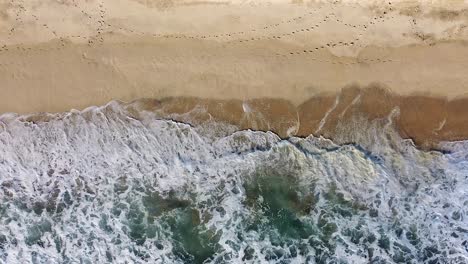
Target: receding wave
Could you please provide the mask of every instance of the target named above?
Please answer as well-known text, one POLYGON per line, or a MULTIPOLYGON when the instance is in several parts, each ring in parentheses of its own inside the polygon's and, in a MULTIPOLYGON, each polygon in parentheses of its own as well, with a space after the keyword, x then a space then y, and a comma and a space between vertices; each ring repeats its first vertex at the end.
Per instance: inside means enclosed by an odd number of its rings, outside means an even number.
POLYGON ((22 116, 4 115, 0 119, 0 262, 7 263, 261 263, 468 263, 468 142, 445 143, 446 152, 420 151, 409 141, 396 138, 383 131, 380 140, 373 139, 371 144, 338 145, 330 140, 316 137, 281 139, 275 133, 247 130, 238 132, 223 123, 201 128, 148 116, 139 120, 131 118, 119 104, 113 103, 108 106, 57 115, 40 122, 29 122, 22 116))

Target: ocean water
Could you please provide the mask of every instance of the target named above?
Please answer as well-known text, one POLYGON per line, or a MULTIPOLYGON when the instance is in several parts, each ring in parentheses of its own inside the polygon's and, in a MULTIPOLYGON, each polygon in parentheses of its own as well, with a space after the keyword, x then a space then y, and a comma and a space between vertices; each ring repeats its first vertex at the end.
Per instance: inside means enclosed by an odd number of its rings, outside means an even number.
POLYGON ((168 120, 160 120, 149 114, 140 120, 132 119, 117 102, 106 106, 56 115, 47 122, 32 123, 17 115, 3 115, 0 119, 0 263, 468 263, 468 142, 444 143, 445 152, 419 150, 409 141, 400 139, 387 127, 365 135, 357 144, 338 145, 327 139, 314 137, 282 139, 270 132, 241 131, 224 124, 196 127, 168 120))

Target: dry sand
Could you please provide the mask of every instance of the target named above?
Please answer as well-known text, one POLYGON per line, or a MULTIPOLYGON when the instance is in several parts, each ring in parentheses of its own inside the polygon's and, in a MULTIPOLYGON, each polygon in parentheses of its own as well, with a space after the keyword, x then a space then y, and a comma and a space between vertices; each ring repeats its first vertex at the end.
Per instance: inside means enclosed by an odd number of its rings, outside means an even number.
POLYGON ((170 115, 169 104, 177 114, 184 109, 191 111, 194 105, 219 104, 220 119, 246 128, 271 129, 284 136, 313 134, 333 137, 341 127, 338 120, 353 120, 349 113, 372 119, 388 117, 394 109, 399 112, 397 125, 402 136, 415 138, 416 142, 465 139, 468 125, 461 113, 468 112, 464 99, 468 94, 468 4, 463 1, 217 1, 153 0, 78 0, 4 1, 0 2, 0 113, 58 112, 104 104, 112 100, 130 101, 141 98, 158 99, 157 104, 166 103, 164 115, 170 115), (263 120, 252 123, 251 115, 261 113, 263 120), (358 88, 341 89, 349 86, 362 87, 358 88))

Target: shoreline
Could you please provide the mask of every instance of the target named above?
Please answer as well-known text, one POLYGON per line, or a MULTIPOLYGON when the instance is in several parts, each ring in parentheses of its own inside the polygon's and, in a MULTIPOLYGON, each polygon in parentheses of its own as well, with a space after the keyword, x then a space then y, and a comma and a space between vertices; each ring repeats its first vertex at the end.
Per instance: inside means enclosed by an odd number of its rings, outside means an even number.
MULTIPOLYGON (((366 87, 351 86, 342 89, 339 93, 332 95, 319 95, 310 98, 298 106, 287 100, 279 98, 269 98, 245 100, 234 99, 226 100, 186 97, 172 97, 158 100, 149 98, 135 100, 131 102, 118 102, 129 116, 138 120, 143 120, 149 114, 155 118, 166 119, 191 125, 197 127, 208 126, 213 123, 231 125, 235 131, 250 129, 257 131, 270 131, 275 133, 282 139, 293 136, 304 137, 311 135, 330 139, 339 144, 345 144, 371 140, 379 134, 394 131, 403 139, 411 139, 417 147, 427 150, 440 150, 440 143, 468 140, 468 98, 461 98, 450 100, 441 97, 421 96, 403 96, 395 94, 377 85, 366 87)), ((35 123, 48 122, 67 113, 85 114, 86 109, 82 111, 76 110, 56 114, 50 113, 39 113, 20 115, 16 114, 12 115, 22 121, 35 123)), ((108 104, 99 107, 107 108, 108 104)))

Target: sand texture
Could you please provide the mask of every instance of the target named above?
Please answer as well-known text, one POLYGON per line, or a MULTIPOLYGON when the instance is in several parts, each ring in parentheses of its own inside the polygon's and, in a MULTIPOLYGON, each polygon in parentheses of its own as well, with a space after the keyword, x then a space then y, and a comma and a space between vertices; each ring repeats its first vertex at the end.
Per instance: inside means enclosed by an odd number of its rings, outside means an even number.
POLYGON ((468 4, 463 1, 215 1, 153 0, 47 0, 43 1, 5 0, 0 2, 0 113, 14 112, 19 113, 59 112, 105 104, 113 100, 129 102, 139 100, 138 107, 155 111, 165 117, 190 113, 183 119, 191 124, 201 121, 192 109, 201 109, 211 117, 244 128, 272 130, 283 136, 315 134, 335 138, 363 120, 382 120, 395 126, 403 137, 413 138, 418 143, 431 145, 435 141, 468 139, 468 98, 468 4))

